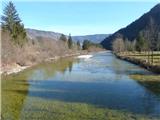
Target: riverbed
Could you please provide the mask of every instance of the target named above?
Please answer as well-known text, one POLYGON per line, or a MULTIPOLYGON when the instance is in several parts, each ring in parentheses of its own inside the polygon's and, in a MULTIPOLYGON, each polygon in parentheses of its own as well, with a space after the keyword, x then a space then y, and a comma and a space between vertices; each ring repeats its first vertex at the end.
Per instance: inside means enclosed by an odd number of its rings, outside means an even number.
POLYGON ((156 81, 156 84, 147 81, 141 82, 133 79, 129 76, 134 75, 154 75, 154 74, 138 66, 122 60, 117 59, 111 52, 100 52, 98 53, 92 53, 92 57, 86 59, 82 57, 81 59, 74 57, 60 59, 56 62, 49 62, 40 64, 31 68, 25 70, 19 73, 6 76, 2 76, 2 118, 6 119, 10 119, 33 120, 53 120, 89 120, 93 119, 97 120, 114 119, 122 120, 127 119, 151 119, 156 120, 160 119, 160 92, 155 90, 160 89, 160 81, 156 81))

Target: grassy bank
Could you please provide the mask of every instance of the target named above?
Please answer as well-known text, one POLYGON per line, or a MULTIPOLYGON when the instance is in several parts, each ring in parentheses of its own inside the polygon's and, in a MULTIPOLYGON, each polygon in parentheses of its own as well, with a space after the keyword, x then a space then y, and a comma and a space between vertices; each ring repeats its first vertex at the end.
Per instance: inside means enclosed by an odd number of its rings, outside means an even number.
POLYGON ((119 58, 130 62, 136 64, 149 70, 156 73, 160 73, 160 52, 153 52, 153 55, 150 51, 149 53, 147 52, 122 52, 120 53, 116 53, 115 55, 119 58))
POLYGON ((160 91, 160 75, 143 75, 133 74, 135 75, 130 75, 130 77, 140 84, 144 86, 150 91, 154 93, 159 96, 160 94, 159 95, 160 91))
POLYGON ((134 74, 136 75, 130 75, 130 77, 136 80, 144 82, 160 82, 160 75, 140 75, 134 74))

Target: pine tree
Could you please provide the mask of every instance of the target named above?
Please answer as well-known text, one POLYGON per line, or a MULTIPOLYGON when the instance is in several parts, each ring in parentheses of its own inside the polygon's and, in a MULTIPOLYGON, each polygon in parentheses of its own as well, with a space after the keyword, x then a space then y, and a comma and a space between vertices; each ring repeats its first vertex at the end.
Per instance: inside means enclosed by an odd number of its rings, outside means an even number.
POLYGON ((13 3, 10 1, 6 7, 5 7, 3 11, 4 13, 1 17, 1 21, 2 29, 5 30, 9 31, 10 34, 13 41, 17 44, 21 46, 23 45, 26 40, 26 32, 24 28, 24 26, 21 22, 21 19, 20 19, 16 9, 13 3))
POLYGON ((158 33, 157 42, 157 51, 160 51, 160 32, 158 33))
POLYGON ((85 50, 87 50, 88 49, 90 45, 90 41, 88 40, 84 40, 83 43, 82 49, 85 50))
POLYGON ((17 12, 13 3, 10 1, 3 11, 4 13, 4 14, 1 18, 2 22, 0 23, 2 23, 2 27, 8 30, 9 30, 10 33, 14 32, 13 31, 14 24, 20 23, 21 21, 17 12))
POLYGON ((71 34, 69 34, 68 41, 68 48, 71 49, 72 49, 73 45, 73 43, 72 39, 71 34))
POLYGON ((77 41, 77 49, 80 50, 81 48, 80 43, 81 42, 77 41))
POLYGON ((146 45, 145 47, 145 42, 144 38, 141 33, 138 35, 138 36, 136 44, 136 50, 140 52, 145 49, 146 45))

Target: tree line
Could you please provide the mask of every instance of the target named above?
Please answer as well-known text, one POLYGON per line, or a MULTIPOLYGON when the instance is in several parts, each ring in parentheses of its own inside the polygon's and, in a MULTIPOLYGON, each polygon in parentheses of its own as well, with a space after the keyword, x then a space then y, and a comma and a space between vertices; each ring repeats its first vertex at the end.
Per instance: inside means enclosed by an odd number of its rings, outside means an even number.
MULTIPOLYGON (((28 40, 27 39, 27 34, 21 19, 20 18, 18 13, 13 2, 10 1, 5 7, 3 11, 3 15, 1 16, 1 20, 2 30, 9 33, 10 36, 12 41, 17 45, 22 47, 28 40)), ((67 36, 63 34, 61 34, 59 38, 59 40, 63 41, 66 45, 67 43, 68 48, 71 49, 75 46, 76 46, 78 50, 86 50, 91 46, 97 46, 97 47, 100 45, 92 43, 88 40, 83 40, 85 41, 81 44, 78 40, 76 43, 72 40, 71 34, 68 35, 70 36, 67 36)))
POLYGON ((138 51, 139 53, 144 52, 145 52, 148 57, 148 62, 149 62, 153 63, 153 59, 154 53, 152 52, 156 51, 160 51, 160 31, 158 34, 150 36, 152 35, 147 31, 143 31, 141 32, 140 32, 135 40, 131 41, 126 38, 117 38, 113 41, 112 46, 113 51, 116 53, 127 52, 131 52, 138 51), (150 59, 150 55, 151 57, 151 62, 150 59))
POLYGON ((71 49, 75 46, 77 46, 77 49, 80 50, 81 49, 80 42, 78 40, 76 44, 72 39, 71 34, 69 34, 68 38, 66 35, 62 34, 61 35, 59 39, 60 40, 64 42, 65 43, 67 43, 69 49, 71 49))
POLYGON ((68 36, 68 40, 67 37, 67 36, 63 34, 62 33, 59 39, 64 42, 68 44, 68 48, 73 49, 71 48, 75 45, 74 44, 76 45, 78 50, 87 50, 91 47, 93 46, 96 47, 102 48, 102 46, 100 44, 91 42, 91 41, 86 39, 82 41, 84 42, 81 44, 80 41, 77 41, 75 44, 72 39, 71 34, 68 36))

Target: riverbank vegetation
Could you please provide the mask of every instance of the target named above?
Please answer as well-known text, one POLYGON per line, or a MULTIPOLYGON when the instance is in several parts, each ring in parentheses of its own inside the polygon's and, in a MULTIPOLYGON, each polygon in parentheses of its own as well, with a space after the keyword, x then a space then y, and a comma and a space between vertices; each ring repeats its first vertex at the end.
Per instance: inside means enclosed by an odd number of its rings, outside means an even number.
POLYGON ((83 41, 82 50, 88 50, 89 52, 98 51, 104 50, 102 46, 100 44, 96 43, 94 43, 86 39, 86 40, 83 41))
MULTIPOLYGON (((31 66, 35 64, 39 63, 51 58, 52 58, 53 61, 54 59, 66 56, 82 54, 86 54, 89 50, 87 48, 84 52, 82 49, 81 43, 73 41, 70 33, 69 36, 62 34, 57 38, 53 37, 53 38, 39 36, 35 38, 30 37, 29 33, 28 35, 25 28, 24 27, 22 20, 21 20, 14 4, 10 1, 6 6, 4 9, 2 17, 1 36, 1 46, 2 50, 1 54, 2 70, 1 72, 6 72, 9 70, 14 69, 17 65, 18 67, 25 66, 31 66)), ((91 50, 94 51, 94 49, 91 50)))
MULTIPOLYGON (((144 82, 146 81, 151 82, 157 82, 155 81, 160 82, 160 75, 150 74, 152 75, 143 75, 133 74, 131 75, 130 76, 130 77, 136 80, 144 82)), ((159 85, 159 87, 160 87, 160 86, 159 85)))
POLYGON ((52 39, 48 38, 43 38, 33 39, 28 37, 25 30, 22 22, 19 17, 15 7, 12 2, 8 2, 10 3, 4 8, 4 13, 2 17, 2 31, 1 29, 2 35, 2 41, 1 39, 2 45, 2 67, 6 67, 8 65, 15 63, 22 66, 30 65, 35 63, 43 61, 48 58, 53 58, 57 56, 62 56, 68 54, 72 54, 78 52, 76 43, 73 43, 71 39, 71 35, 68 40, 67 37, 64 41, 64 36, 63 36, 59 38, 63 40, 55 40, 55 38, 52 39), (67 41, 68 43, 68 44, 66 43, 67 41))
POLYGON ((149 68, 149 70, 153 71, 153 69, 157 69, 153 72, 160 72, 160 33, 159 33, 156 35, 151 37, 147 37, 151 34, 144 32, 140 32, 136 39, 133 41, 131 41, 126 38, 125 39, 121 37, 122 38, 119 38, 115 39, 112 45, 113 50, 116 55, 120 58, 134 63, 137 64, 141 65, 142 67, 149 68))

